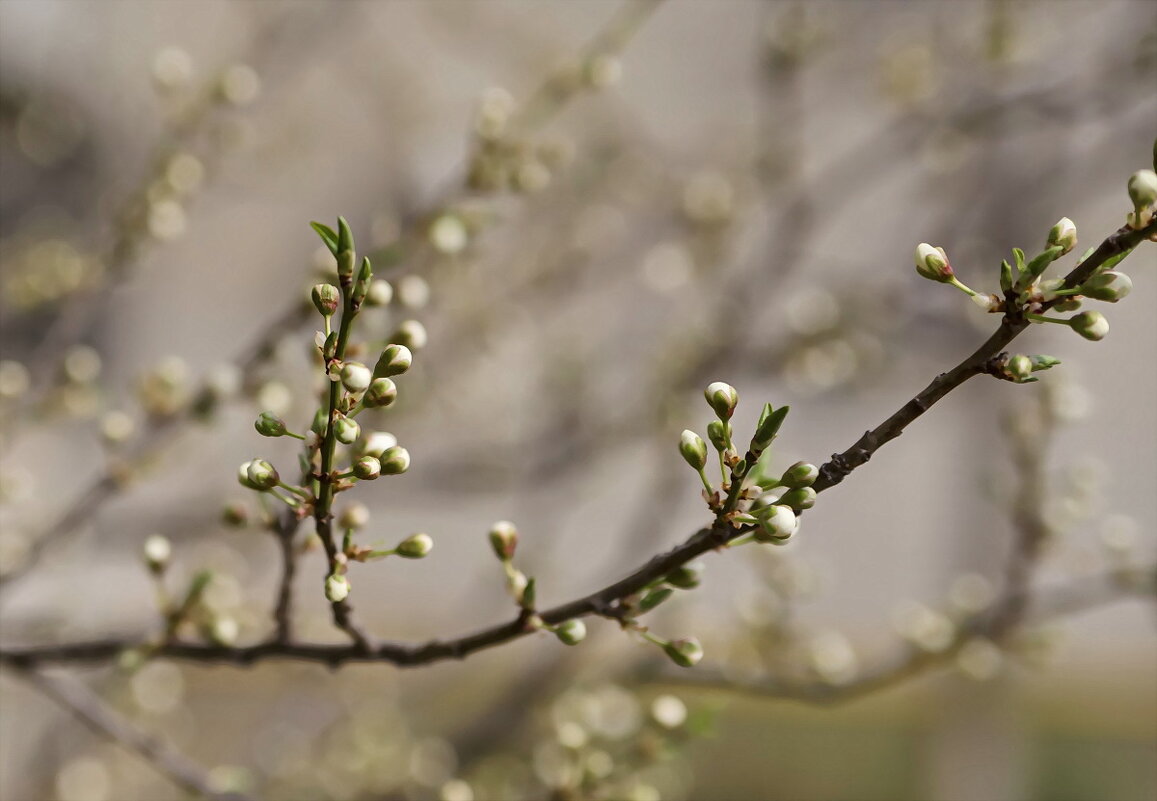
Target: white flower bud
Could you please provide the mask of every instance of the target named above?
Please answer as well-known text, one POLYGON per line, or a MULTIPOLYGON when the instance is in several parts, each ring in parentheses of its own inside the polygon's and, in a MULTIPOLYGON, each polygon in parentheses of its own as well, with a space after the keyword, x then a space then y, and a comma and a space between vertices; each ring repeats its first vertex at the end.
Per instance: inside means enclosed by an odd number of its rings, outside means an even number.
POLYGON ((731 417, 738 402, 738 393, 734 387, 724 382, 712 382, 706 389, 704 394, 708 403, 716 413, 720 420, 726 421, 731 417))
POLYGON ((327 599, 332 603, 339 603, 347 598, 351 589, 349 582, 345 575, 332 574, 325 580, 325 594, 327 599))
POLYGON ((1157 201, 1157 173, 1148 169, 1135 172, 1128 181, 1128 191, 1135 208, 1139 210, 1157 201))
POLYGON ((760 510, 758 517, 760 522, 759 527, 754 533, 755 538, 761 542, 768 542, 785 541, 794 535, 797 529, 797 519, 795 513, 789 506, 777 504, 769 507, 767 511, 760 510))
POLYGON ((915 261, 917 272, 922 276, 931 280, 944 283, 950 282, 954 276, 954 273, 947 256, 943 248, 934 247, 927 243, 920 243, 916 250, 915 261))
POLYGON ((380 458, 385 451, 397 445, 397 439, 393 434, 386 432, 374 432, 365 437, 362 453, 369 456, 380 458))
POLYGON ((697 434, 690 430, 683 430, 679 447, 682 456, 693 469, 701 470, 705 467, 707 458, 707 446, 703 439, 697 434))
POLYGON ((346 362, 342 367, 340 375, 341 381, 346 390, 352 393, 362 392, 368 388, 372 380, 372 372, 363 364, 356 362, 346 362))
POLYGON ((391 475, 406 473, 410 465, 410 456, 407 450, 399 445, 388 449, 383 453, 380 461, 382 474, 391 475))
POLYGON ((1080 289, 1080 293, 1092 299, 1109 302, 1116 302, 1130 293, 1132 289, 1132 282, 1128 275, 1120 272, 1110 270, 1097 274, 1083 284, 1080 289))
POLYGON ((697 664, 703 657, 703 650, 697 638, 687 638, 668 642, 663 647, 664 651, 675 664, 682 667, 691 667, 697 664))
POLYGON ((1062 253, 1067 253, 1071 251, 1077 242, 1077 231, 1075 225, 1070 218, 1064 217, 1053 226, 1049 233, 1046 246, 1050 247, 1055 246, 1061 246, 1063 249, 1062 253))
POLYGON ((172 548, 170 541, 162 535, 155 534, 148 536, 143 545, 143 553, 146 564, 152 572, 158 574, 164 571, 170 561, 172 548))
POLYGON ((396 547, 395 552, 400 556, 409 559, 418 559, 423 558, 430 553, 434 544, 432 539, 428 534, 422 533, 417 533, 404 540, 396 547))
POLYGON ((1104 338, 1108 332, 1109 326, 1107 319, 1097 311, 1085 311, 1076 315, 1068 321, 1071 328, 1083 337, 1092 341, 1098 341, 1104 338))

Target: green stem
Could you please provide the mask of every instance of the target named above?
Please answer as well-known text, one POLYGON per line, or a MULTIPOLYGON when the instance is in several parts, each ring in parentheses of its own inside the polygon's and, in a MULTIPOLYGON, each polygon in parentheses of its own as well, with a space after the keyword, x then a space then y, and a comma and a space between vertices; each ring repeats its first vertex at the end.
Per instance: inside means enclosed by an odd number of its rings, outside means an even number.
POLYGON ((709 495, 714 492, 714 489, 707 478, 705 471, 702 469, 700 469, 697 471, 706 490, 709 495))
POLYGON ((1024 318, 1037 322, 1043 322, 1059 324, 1068 326, 1070 323, 1069 319, 1047 317, 1043 315, 1031 313, 1026 313, 1024 318))
POLYGON ((966 293, 971 297, 975 296, 979 294, 953 276, 948 283, 966 293))

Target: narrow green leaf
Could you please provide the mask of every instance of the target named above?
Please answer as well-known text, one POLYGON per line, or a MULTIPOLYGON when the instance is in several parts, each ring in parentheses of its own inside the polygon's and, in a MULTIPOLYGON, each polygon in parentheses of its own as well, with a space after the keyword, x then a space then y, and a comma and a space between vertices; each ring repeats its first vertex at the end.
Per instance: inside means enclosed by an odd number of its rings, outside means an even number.
POLYGON ((338 249, 338 238, 336 233, 331 228, 320 222, 311 222, 310 225, 321 238, 332 254, 336 256, 338 249))

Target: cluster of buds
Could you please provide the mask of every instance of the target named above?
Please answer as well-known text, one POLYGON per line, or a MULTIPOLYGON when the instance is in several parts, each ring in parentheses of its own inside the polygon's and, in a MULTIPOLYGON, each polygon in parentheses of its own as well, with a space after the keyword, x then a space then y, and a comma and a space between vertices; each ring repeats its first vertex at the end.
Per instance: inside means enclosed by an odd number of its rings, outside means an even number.
MULTIPOLYGON (((1049 230, 1043 250, 1030 260, 1020 248, 1013 249, 1013 261, 1003 260, 1000 269, 1000 294, 985 294, 976 292, 957 280, 944 249, 921 243, 916 250, 916 269, 921 276, 943 283, 950 283, 970 296, 975 303, 986 311, 1018 316, 1035 323, 1053 323, 1067 326, 1086 339, 1098 342, 1108 334, 1108 320, 1097 310, 1085 310, 1067 318, 1047 316, 1047 311, 1066 312, 1079 310, 1084 299, 1115 303, 1128 295, 1132 289, 1132 279, 1115 268, 1130 251, 1122 252, 1108 259, 1080 285, 1070 286, 1064 278, 1045 278, 1044 273, 1052 263, 1073 250, 1077 243, 1077 230, 1073 221, 1066 217, 1061 219, 1049 230)), ((1150 170, 1141 170, 1130 178, 1128 189, 1134 209, 1129 216, 1129 226, 1137 230, 1152 222, 1157 204, 1157 174, 1150 170)), ((1021 383, 1032 380, 1030 373, 1053 365, 1037 366, 1027 356, 1012 358, 991 371, 996 375, 1021 383)))

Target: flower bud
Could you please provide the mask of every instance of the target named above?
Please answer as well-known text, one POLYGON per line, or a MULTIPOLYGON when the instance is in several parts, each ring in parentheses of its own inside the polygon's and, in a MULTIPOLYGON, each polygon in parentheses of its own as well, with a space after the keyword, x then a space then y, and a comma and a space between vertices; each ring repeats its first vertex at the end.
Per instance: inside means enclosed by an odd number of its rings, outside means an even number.
POLYGON ((360 426, 355 420, 344 415, 340 415, 335 419, 333 428, 335 436, 338 442, 345 444, 350 444, 356 441, 360 434, 360 426))
POLYGON ((244 506, 238 503, 230 503, 223 508, 221 518, 224 525, 233 528, 241 528, 248 524, 248 511, 244 506))
POLYGON ((171 542, 165 537, 158 534, 148 536, 143 545, 143 553, 146 564, 152 573, 159 575, 167 568, 171 557, 171 542))
POLYGON ((917 272, 922 276, 931 280, 944 283, 950 282, 954 276, 954 273, 947 256, 943 248, 934 247, 926 243, 920 243, 916 250, 915 261, 917 272))
POLYGON ((389 406, 394 402, 397 396, 397 387, 391 379, 382 377, 374 379, 366 391, 362 401, 364 406, 368 408, 380 408, 389 406))
POLYGON ((427 344, 428 335, 424 326, 418 320, 406 320, 400 324, 398 328, 390 338, 391 343, 405 346, 412 351, 420 350, 427 344))
POLYGON ((1132 289, 1132 282, 1128 275, 1120 272, 1110 270, 1097 274, 1083 284, 1080 288, 1080 293, 1092 299, 1109 302, 1116 302, 1130 293, 1132 289))
POLYGON ((367 289, 365 300, 366 305, 372 307, 380 307, 387 306, 393 298, 393 289, 390 283, 383 279, 374 279, 370 283, 367 289))
POLYGON ((679 447, 683 457, 694 470, 701 470, 705 467, 707 458, 707 446, 703 439, 697 434, 690 430, 683 430, 679 447))
POLYGON ((348 580, 345 575, 336 574, 332 574, 325 580, 325 597, 332 603, 338 603, 345 600, 348 596, 351 588, 348 580))
POLYGON ((380 459, 383 453, 387 450, 397 445, 397 438, 392 434, 388 432, 374 432, 365 437, 362 449, 362 454, 375 457, 380 459))
POLYGON ((1077 242, 1077 231, 1075 225, 1070 218, 1064 217, 1059 220, 1050 230, 1046 244, 1046 247, 1060 246, 1063 254, 1070 252, 1074 247, 1077 242))
POLYGON ((246 486, 263 491, 271 489, 279 484, 280 478, 275 468, 267 460, 255 459, 244 464, 246 478, 249 480, 246 486))
POLYGON ((287 430, 285 423, 281 418, 269 411, 265 411, 259 415, 254 424, 256 431, 263 436, 270 437, 280 437, 285 435, 287 430))
POLYGON ((560 624, 555 628, 554 632, 557 638, 563 643, 569 646, 576 645, 584 639, 586 635, 586 629, 585 625, 581 620, 575 619, 570 619, 560 624))
POLYGON ((337 521, 339 526, 345 529, 359 529, 368 524, 370 517, 370 511, 363 503, 354 503, 344 509, 339 516, 337 521))
POLYGON ((382 471, 382 465, 378 458, 371 456, 364 456, 352 465, 352 471, 357 478, 364 480, 373 480, 378 478, 382 471))
POLYGON ((496 522, 491 528, 488 534, 490 544, 496 556, 503 562, 509 561, 514 555, 518 541, 518 533, 514 524, 506 520, 496 522))
POLYGON ((704 394, 707 401, 721 421, 726 421, 731 417, 738 402, 738 393, 734 387, 724 382, 712 382, 706 389, 704 394))
POLYGON ((668 642, 662 647, 666 654, 676 665, 683 667, 692 667, 702 659, 703 650, 698 640, 692 637, 668 642))
POLYGON ((524 595, 528 585, 528 578, 520 571, 514 570, 507 574, 506 582, 508 591, 515 601, 521 604, 523 603, 524 595))
POLYGON ((719 420, 712 420, 707 427, 708 438, 717 451, 724 452, 728 449, 731 439, 731 428, 730 424, 719 420))
POLYGON ((1033 369, 1032 360, 1026 355, 1022 354, 1018 354, 1011 357, 1008 361, 1006 367, 1008 374, 1018 381, 1023 381, 1030 376, 1033 369))
POLYGON ((987 313, 992 313, 1001 311, 1003 305, 1001 300, 997 295, 988 293, 977 293, 970 296, 970 300, 983 311, 987 313))
POLYGON ((817 494, 813 488, 809 486, 791 489, 779 498, 778 503, 791 508, 795 512, 812 508, 814 506, 817 494))
POLYGON ((372 372, 363 364, 356 362, 346 362, 342 367, 340 375, 342 383, 346 390, 352 393, 362 392, 368 388, 372 380, 372 372))
POLYGON ((806 462, 800 461, 787 468, 780 479, 780 484, 790 488, 810 487, 815 482, 819 475, 819 469, 814 465, 806 462))
POLYGON ((395 551, 400 556, 409 559, 421 559, 428 555, 432 549, 434 544, 432 539, 428 534, 422 533, 415 533, 397 545, 395 551))
POLYGON ((1139 210, 1157 201, 1157 174, 1152 170, 1140 170, 1132 175, 1128 183, 1128 191, 1135 208, 1139 210))
POLYGON ((759 510, 758 518, 760 522, 759 527, 754 533, 755 539, 765 543, 777 541, 786 541, 795 533, 797 520, 795 514, 791 508, 777 503, 766 510, 759 510))
POLYGON ((1071 328, 1083 337, 1092 341, 1098 341, 1104 338, 1109 329, 1108 321, 1103 315, 1095 311, 1085 311, 1076 315, 1068 321, 1071 328))
POLYGON ((314 286, 311 291, 311 298, 314 305, 320 314, 324 317, 331 317, 336 311, 340 302, 340 292, 338 288, 328 283, 322 283, 314 286))
POLYGON ((373 372, 374 377, 388 377, 404 373, 409 370, 412 364, 412 351, 403 344, 391 344, 384 349, 377 362, 373 372))
POLYGON ((683 565, 670 573, 664 579, 665 583, 681 589, 692 589, 699 586, 706 565, 697 561, 683 565))
POLYGON ((381 473, 391 475, 405 473, 410 465, 410 456, 407 450, 399 445, 388 449, 382 454, 381 460, 381 473))

